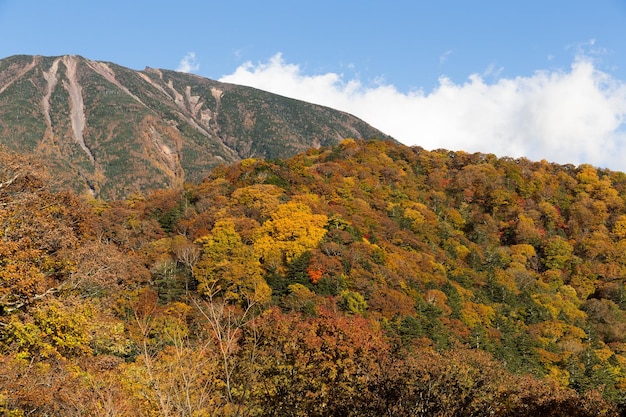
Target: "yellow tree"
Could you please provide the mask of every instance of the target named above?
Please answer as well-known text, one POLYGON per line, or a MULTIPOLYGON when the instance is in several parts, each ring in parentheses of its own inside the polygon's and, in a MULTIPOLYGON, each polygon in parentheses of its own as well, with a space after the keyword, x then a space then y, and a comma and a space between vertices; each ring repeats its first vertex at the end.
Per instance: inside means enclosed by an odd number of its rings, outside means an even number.
POLYGON ((220 295, 229 300, 240 302, 259 302, 263 303, 269 301, 271 294, 271 290, 262 276, 263 271, 258 257, 254 252, 253 247, 243 243, 241 237, 235 229, 235 225, 232 219, 224 219, 216 222, 210 234, 198 240, 203 246, 203 250, 199 260, 194 267, 194 275, 198 282, 198 291, 207 296, 220 295))
POLYGON ((328 221, 327 216, 320 214, 313 214, 309 206, 300 202, 291 201, 277 207, 271 214, 271 218, 263 223, 256 234, 254 249, 257 256, 268 269, 278 269, 283 265, 290 262, 308 250, 315 249, 327 231, 324 227, 328 221))
POLYGON ((271 212, 274 211, 279 204, 279 198, 285 191, 274 185, 268 184, 255 184, 250 186, 239 188, 232 193, 232 205, 240 208, 245 216, 261 221, 269 218, 271 212))

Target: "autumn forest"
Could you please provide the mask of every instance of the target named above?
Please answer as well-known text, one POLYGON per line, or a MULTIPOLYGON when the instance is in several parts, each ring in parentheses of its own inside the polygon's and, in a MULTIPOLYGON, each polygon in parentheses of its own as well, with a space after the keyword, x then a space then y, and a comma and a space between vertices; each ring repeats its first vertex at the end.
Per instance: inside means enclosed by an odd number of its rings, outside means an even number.
POLYGON ((37 161, 5 151, 0 152, 0 412, 8 416, 616 416, 626 412, 626 174, 583 165, 575 166, 399 145, 390 141, 346 139, 338 145, 311 150, 288 159, 249 159, 215 168, 202 182, 107 201, 63 190, 37 161))

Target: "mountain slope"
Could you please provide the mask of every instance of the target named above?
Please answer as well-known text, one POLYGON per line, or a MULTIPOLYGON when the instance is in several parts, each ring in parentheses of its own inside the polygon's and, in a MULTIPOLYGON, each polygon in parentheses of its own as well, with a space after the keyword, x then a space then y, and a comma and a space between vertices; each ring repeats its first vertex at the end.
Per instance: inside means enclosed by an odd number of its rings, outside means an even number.
POLYGON ((626 175, 620 172, 443 150, 431 152, 383 141, 344 140, 337 146, 314 149, 285 160, 250 159, 216 169, 201 183, 118 201, 85 201, 66 193, 50 193, 39 174, 16 157, 0 151, 0 374, 0 415, 117 415, 382 416, 626 416, 626 175))
POLYGON ((147 68, 143 71, 136 71, 111 63, 93 61, 77 56, 46 57, 36 56, 13 56, 0 61, 0 143, 10 150, 33 154, 44 162, 61 182, 79 192, 89 189, 95 195, 107 198, 124 196, 136 191, 181 184, 185 181, 199 181, 215 166, 251 157, 278 158, 290 156, 309 148, 334 144, 347 137, 362 138, 389 138, 381 132, 349 114, 250 88, 227 84, 184 73, 147 68))

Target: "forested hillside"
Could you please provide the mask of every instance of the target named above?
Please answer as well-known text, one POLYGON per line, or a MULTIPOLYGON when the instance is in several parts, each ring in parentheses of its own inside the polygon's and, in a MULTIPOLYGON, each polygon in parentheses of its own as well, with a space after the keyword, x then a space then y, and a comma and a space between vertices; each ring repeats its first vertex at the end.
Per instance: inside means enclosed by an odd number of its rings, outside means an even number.
POLYGON ((620 172, 442 150, 432 152, 383 141, 346 140, 337 146, 315 149, 286 160, 246 159, 235 165, 217 167, 202 183, 130 197, 121 201, 83 200, 68 192, 51 192, 46 172, 28 159, 0 154, 0 408, 6 415, 231 416, 617 416, 626 407, 626 175, 620 172))

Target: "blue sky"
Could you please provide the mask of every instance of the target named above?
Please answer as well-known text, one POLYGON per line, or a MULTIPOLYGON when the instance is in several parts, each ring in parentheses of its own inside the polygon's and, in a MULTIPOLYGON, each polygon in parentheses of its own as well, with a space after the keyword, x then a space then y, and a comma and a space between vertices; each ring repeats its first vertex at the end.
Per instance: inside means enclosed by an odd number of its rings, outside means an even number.
POLYGON ((436 1, 326 1, 208 1, 182 0, 174 2, 133 0, 98 2, 72 0, 56 1, 0 0, 0 58, 20 54, 58 55, 75 54, 91 59, 109 61, 135 69, 150 67, 182 70, 215 79, 248 85, 351 112, 405 143, 430 149, 443 148, 577 164, 584 163, 626 171, 626 0, 571 1, 476 1, 450 0, 436 1))

